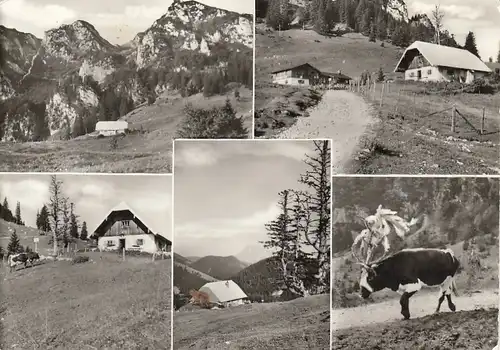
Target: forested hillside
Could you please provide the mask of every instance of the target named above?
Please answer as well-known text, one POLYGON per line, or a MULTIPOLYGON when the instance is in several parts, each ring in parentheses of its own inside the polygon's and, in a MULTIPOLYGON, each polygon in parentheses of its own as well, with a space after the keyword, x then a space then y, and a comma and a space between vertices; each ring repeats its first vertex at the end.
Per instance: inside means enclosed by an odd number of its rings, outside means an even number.
POLYGON ((350 248, 354 238, 364 227, 358 216, 365 216, 373 214, 379 205, 397 211, 398 215, 409 220, 413 218, 420 219, 415 228, 403 242, 394 236, 395 243, 401 247, 432 247, 451 244, 478 236, 493 234, 498 235, 499 225, 499 180, 491 178, 335 178, 333 185, 333 253, 341 252, 350 248))
POLYGON ((369 37, 370 41, 389 41, 394 45, 401 47, 406 47, 416 40, 437 43, 448 46, 465 48, 479 57, 474 33, 470 31, 464 44, 460 46, 455 39, 453 34, 444 28, 443 24, 444 12, 437 6, 430 15, 420 13, 408 16, 407 1, 403 0, 339 0, 335 1, 323 0, 305 0, 301 1, 279 0, 257 0, 256 5, 256 15, 260 20, 264 20, 268 26, 276 30, 285 30, 295 27, 310 28, 323 35, 341 35, 347 32, 357 32, 369 37))

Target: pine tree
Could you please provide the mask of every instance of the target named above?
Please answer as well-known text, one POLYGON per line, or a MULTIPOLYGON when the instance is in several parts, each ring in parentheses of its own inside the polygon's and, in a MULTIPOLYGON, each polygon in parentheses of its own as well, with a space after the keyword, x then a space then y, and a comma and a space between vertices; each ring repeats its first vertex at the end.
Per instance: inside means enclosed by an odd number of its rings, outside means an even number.
POLYGON ((467 50, 479 58, 480 58, 480 56, 477 48, 475 36, 473 32, 471 31, 469 31, 466 37, 465 43, 464 45, 464 49, 467 50))
POLYGON ((46 205, 44 204, 41 209, 39 216, 40 214, 39 220, 40 225, 39 229, 45 232, 49 232, 51 230, 50 228, 49 215, 49 211, 46 205))
POLYGON ((382 67, 380 67, 378 71, 377 78, 377 79, 379 82, 383 82, 385 78, 385 77, 382 67))
POLYGON ((78 233, 78 223, 76 214, 74 212, 74 203, 70 203, 70 236, 72 236, 74 238, 78 238, 79 234, 78 233))
POLYGON ((364 13, 362 17, 362 21, 360 25, 360 31, 363 35, 368 36, 369 36, 371 31, 372 25, 372 18, 370 10, 367 8, 364 13))
POLYGON ((37 229, 39 229, 40 231, 41 227, 40 212, 41 211, 37 210, 36 217, 36 225, 37 229))
POLYGON ((387 36, 387 28, 383 15, 379 14, 377 21, 377 35, 378 39, 382 41, 386 40, 387 36))
POLYGON ((86 240, 88 239, 87 224, 85 221, 82 224, 81 232, 80 235, 80 239, 82 240, 86 240))
POLYGON ((63 188, 63 182, 57 179, 56 175, 52 175, 49 190, 50 195, 48 208, 49 212, 50 222, 52 234, 53 254, 57 256, 58 250, 58 242, 61 236, 61 217, 62 207, 64 199, 63 188))
POLYGON ((65 249, 68 245, 70 241, 70 209, 68 203, 68 198, 65 197, 62 202, 62 225, 61 229, 62 233, 61 238, 63 245, 65 249))
POLYGON ((367 8, 365 0, 360 0, 360 1, 354 13, 355 21, 355 26, 353 29, 358 32, 363 32, 364 24, 364 16, 367 10, 367 8))
POLYGON ((16 206, 15 219, 15 223, 19 225, 22 225, 23 223, 21 216, 21 209, 20 202, 18 201, 16 206))
POLYGON ((10 240, 7 247, 7 251, 8 255, 14 254, 18 253, 22 249, 19 238, 17 235, 16 231, 15 229, 11 235, 10 240))
POLYGON ((299 248, 301 243, 294 225, 294 220, 292 208, 292 190, 284 190, 279 193, 280 199, 278 203, 281 212, 276 219, 265 225, 267 232, 268 240, 263 242, 264 248, 273 250, 273 256, 280 262, 281 282, 285 285, 288 290, 294 294, 304 296, 308 294, 306 290, 301 276, 297 274, 297 264, 300 264, 298 253, 299 248))
POLYGON ((315 275, 317 279, 317 287, 319 287, 321 292, 329 291, 330 261, 330 227, 331 211, 330 207, 331 195, 331 183, 330 179, 331 159, 331 151, 328 141, 314 141, 315 152, 314 155, 306 155, 305 163, 308 167, 307 171, 302 175, 299 182, 307 186, 310 190, 307 206, 311 216, 310 224, 305 232, 305 240, 310 247, 314 250, 315 275))
POLYGON ((497 59, 497 63, 500 63, 500 47, 498 52, 497 59))
POLYGON ((375 23, 372 23, 371 25, 369 39, 370 42, 376 42, 377 35, 377 31, 375 23))
POLYGON ((266 16, 266 24, 276 30, 284 30, 288 29, 290 25, 289 6, 289 0, 270 0, 266 16))
POLYGON ((3 203, 2 208, 3 206, 3 210, 7 211, 10 210, 7 197, 5 197, 3 203))

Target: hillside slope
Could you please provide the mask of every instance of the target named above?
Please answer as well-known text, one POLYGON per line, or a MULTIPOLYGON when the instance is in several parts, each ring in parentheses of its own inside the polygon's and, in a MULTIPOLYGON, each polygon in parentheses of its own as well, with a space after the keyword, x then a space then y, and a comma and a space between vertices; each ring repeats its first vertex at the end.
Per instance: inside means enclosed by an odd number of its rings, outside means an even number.
MULTIPOLYGON (((262 300, 266 301, 275 300, 271 295, 274 291, 280 288, 282 279, 280 271, 280 266, 278 262, 275 258, 271 257, 262 260, 247 267, 242 270, 232 278, 245 292, 249 298, 251 300, 260 302, 262 300)), ((286 294, 281 296, 285 298, 286 294)))
POLYGON ((197 290, 201 288, 205 284, 209 282, 214 282, 219 280, 209 275, 199 271, 189 266, 192 262, 179 254, 174 254, 174 261, 173 282, 174 286, 178 288, 180 292, 185 295, 189 295, 189 291, 192 289, 197 290))
POLYGON ((207 274, 221 280, 231 279, 235 275, 243 269, 248 266, 237 259, 236 257, 232 256, 223 257, 219 256, 205 256, 194 262, 189 266, 194 269, 207 274))
POLYGON ((329 349, 330 336, 329 299, 329 295, 319 295, 287 302, 275 303, 256 303, 220 310, 181 311, 174 314, 174 349, 197 349, 263 349, 313 349, 324 350, 329 349))
MULTIPOLYGON (((18 225, 17 224, 0 219, 0 246, 6 249, 10 240, 11 235, 15 230, 20 242, 20 243, 24 248, 27 247, 34 251, 35 247, 34 238, 38 238, 37 248, 39 253, 46 255, 53 253, 53 248, 52 244, 49 244, 51 239, 51 233, 47 233, 31 227, 18 225)), ((79 240, 73 241, 72 250, 76 245, 76 249, 83 249, 88 246, 88 242, 79 240)))
POLYGON ((128 258, 126 262, 121 261, 121 257, 115 254, 106 254, 101 261, 98 253, 88 253, 94 263, 89 263, 73 265, 69 262, 60 262, 41 264, 31 268, 21 269, 11 274, 1 271, 0 276, 2 280, 2 298, 0 302, 0 317, 2 321, 2 337, 0 337, 0 348, 42 349, 70 349, 81 350, 91 348, 106 348, 135 349, 139 348, 170 349, 171 303, 171 260, 161 260, 154 262, 147 258, 128 258))
POLYGON ((257 24, 256 28, 255 99, 255 111, 258 118, 256 122, 256 136, 272 137, 279 132, 281 128, 287 127, 294 123, 297 117, 307 116, 307 110, 303 109, 302 105, 310 106, 315 104, 310 100, 307 88, 278 86, 271 83, 271 72, 281 69, 307 63, 322 71, 333 73, 340 71, 344 74, 353 78, 358 77, 364 71, 374 72, 382 68, 386 74, 393 71, 403 51, 402 49, 387 43, 383 47, 378 43, 369 42, 368 38, 360 34, 350 33, 335 37, 325 37, 311 30, 291 29, 278 33, 262 24, 257 24))

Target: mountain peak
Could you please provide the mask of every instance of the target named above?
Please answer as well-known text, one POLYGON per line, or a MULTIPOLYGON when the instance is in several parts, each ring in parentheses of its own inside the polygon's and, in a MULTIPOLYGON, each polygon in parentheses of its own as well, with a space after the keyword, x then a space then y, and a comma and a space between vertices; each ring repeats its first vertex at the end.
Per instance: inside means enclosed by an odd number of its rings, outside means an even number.
POLYGON ((57 28, 49 30, 45 32, 44 44, 48 53, 68 61, 87 54, 96 52, 109 51, 115 47, 100 35, 93 25, 83 20, 78 20, 70 24, 64 24, 57 28))

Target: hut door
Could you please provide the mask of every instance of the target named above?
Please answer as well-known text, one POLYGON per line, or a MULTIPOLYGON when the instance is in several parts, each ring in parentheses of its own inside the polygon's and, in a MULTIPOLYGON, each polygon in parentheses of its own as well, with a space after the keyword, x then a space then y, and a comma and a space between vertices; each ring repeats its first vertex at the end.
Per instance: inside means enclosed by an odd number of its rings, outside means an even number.
POLYGON ((421 70, 418 70, 417 73, 418 80, 420 80, 422 78, 422 74, 421 70))
POLYGON ((119 241, 119 250, 121 250, 125 248, 126 248, 125 245, 125 238, 120 238, 119 241))

